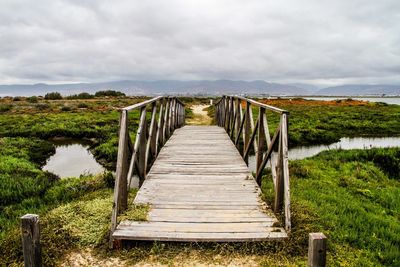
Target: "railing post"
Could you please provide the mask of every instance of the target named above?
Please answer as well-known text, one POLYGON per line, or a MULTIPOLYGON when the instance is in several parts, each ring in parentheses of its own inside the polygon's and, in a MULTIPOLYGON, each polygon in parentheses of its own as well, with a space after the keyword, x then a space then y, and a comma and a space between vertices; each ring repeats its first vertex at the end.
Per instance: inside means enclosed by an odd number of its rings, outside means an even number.
POLYGON ((137 152, 138 154, 138 175, 140 179, 139 184, 140 185, 142 184, 146 177, 146 166, 147 168, 146 159, 146 149, 147 129, 146 110, 146 106, 145 106, 141 108, 139 126, 137 134, 138 148, 137 152))
POLYGON ((34 214, 27 214, 21 217, 21 222, 22 242, 24 261, 24 267, 38 267, 42 266, 41 248, 40 241, 40 233, 39 216, 34 214))
POLYGON ((228 97, 225 97, 225 108, 224 125, 225 129, 228 134, 229 132, 229 115, 230 117, 229 112, 230 112, 229 109, 230 102, 228 97))
POLYGON ((284 194, 284 202, 285 224, 285 228, 288 232, 289 231, 291 230, 291 226, 290 205, 291 207, 290 200, 290 184, 289 175, 288 152, 288 115, 286 114, 282 114, 282 129, 281 133, 282 139, 282 167, 284 194))
POLYGON ((122 109, 120 117, 120 125, 119 140, 117 160, 116 176, 115 191, 117 199, 116 198, 118 208, 117 213, 119 213, 127 208, 127 185, 128 163, 129 165, 128 158, 128 140, 129 136, 128 131, 128 111, 122 109))
POLYGON ((275 188, 275 192, 274 211, 277 213, 281 211, 282 210, 284 194, 284 185, 283 158, 284 160, 283 151, 283 132, 282 134, 283 126, 284 122, 285 124, 284 118, 282 113, 280 120, 280 126, 279 140, 278 149, 277 170, 277 174, 275 188))
POLYGON ((219 112, 218 114, 219 103, 214 106, 215 107, 214 110, 214 115, 215 121, 218 126, 220 126, 219 119, 219 112))
MULTIPOLYGON (((241 110, 241 103, 240 99, 237 99, 236 104, 236 113, 235 130, 235 140, 239 138, 240 130, 241 116, 240 118, 241 110)), ((237 144, 237 148, 239 148, 239 141, 237 144)))
POLYGON ((156 127, 157 127, 156 120, 157 104, 155 101, 152 105, 152 109, 150 127, 148 140, 147 140, 145 156, 144 167, 145 172, 146 174, 148 170, 149 160, 151 159, 151 160, 155 158, 155 149, 156 143, 155 145, 156 137, 156 133, 155 135, 156 127), (150 155, 153 157, 151 158, 150 159, 150 155))
POLYGON ((245 114, 244 113, 245 118, 244 133, 244 143, 243 150, 244 160, 248 165, 248 154, 246 155, 245 153, 246 149, 249 145, 250 137, 251 124, 250 119, 250 107, 251 109, 250 103, 246 101, 245 114))
POLYGON ((182 127, 184 124, 184 111, 185 113, 184 106, 181 104, 179 104, 180 112, 180 118, 179 127, 182 127))
POLYGON ((326 256, 327 240, 326 236, 322 233, 310 233, 309 236, 308 260, 308 267, 324 267, 326 264, 326 256))
POLYGON ((172 98, 171 101, 171 111, 170 115, 171 113, 170 122, 170 131, 172 134, 175 128, 175 105, 176 103, 175 98, 172 98))
POLYGON ((166 98, 166 107, 165 111, 164 128, 163 130, 165 134, 164 135, 164 144, 169 137, 170 135, 170 114, 171 104, 171 100, 170 98, 166 98))
POLYGON ((156 154, 158 154, 161 146, 163 146, 164 142, 164 137, 165 139, 163 128, 164 130, 164 109, 165 101, 164 97, 161 101, 160 106, 160 111, 158 121, 157 131, 156 138, 156 154))
POLYGON ((256 164, 256 168, 257 172, 256 175, 258 184, 261 185, 261 179, 262 177, 260 167, 262 163, 263 159, 264 149, 266 140, 265 139, 264 119, 265 113, 265 108, 261 107, 259 107, 259 111, 258 124, 259 122, 258 131, 258 141, 257 145, 256 164))

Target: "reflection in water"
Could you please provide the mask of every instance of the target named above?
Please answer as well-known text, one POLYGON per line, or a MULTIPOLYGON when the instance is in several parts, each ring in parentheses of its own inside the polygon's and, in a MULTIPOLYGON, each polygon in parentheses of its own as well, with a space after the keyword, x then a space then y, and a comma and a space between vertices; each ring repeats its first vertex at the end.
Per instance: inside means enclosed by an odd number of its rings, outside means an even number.
POLYGON ((95 174, 102 173, 106 169, 97 162, 92 154, 88 149, 89 148, 88 143, 80 141, 72 140, 66 141, 53 141, 56 146, 56 153, 48 159, 46 164, 43 168, 43 170, 46 170, 56 174, 62 178, 69 177, 78 177, 82 174, 95 174))
MULTIPOLYGON (((298 159, 302 159, 316 155, 322 151, 326 150, 335 149, 366 149, 376 147, 400 147, 400 137, 392 137, 370 138, 362 138, 342 138, 339 142, 328 145, 302 146, 289 149, 289 159, 292 160, 298 159)), ((255 156, 253 155, 249 157, 249 168, 253 173, 255 170, 255 156)))

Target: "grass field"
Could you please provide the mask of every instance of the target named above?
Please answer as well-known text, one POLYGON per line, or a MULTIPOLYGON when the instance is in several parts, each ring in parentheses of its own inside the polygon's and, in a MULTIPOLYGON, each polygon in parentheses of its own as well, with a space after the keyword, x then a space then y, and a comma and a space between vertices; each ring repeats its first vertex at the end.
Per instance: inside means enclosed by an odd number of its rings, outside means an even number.
MULTIPOLYGON (((382 149, 341 151, 335 150, 322 153, 312 158, 290 162, 293 222, 293 231, 288 241, 283 243, 209 244, 138 243, 128 250, 110 251, 107 247, 107 242, 112 200, 113 176, 108 173, 96 176, 86 176, 63 180, 40 169, 45 161, 56 149, 47 139, 57 137, 89 138, 94 142, 91 148, 97 159, 110 166, 115 164, 117 145, 118 115, 116 108, 139 102, 139 98, 99 98, 84 100, 37 100, 33 102, 24 98, 17 100, 9 99, 0 99, 0 248, 5 256, 0 259, 0 266, 19 265, 22 259, 18 223, 18 217, 26 213, 37 213, 41 215, 45 265, 58 265, 60 261, 70 263, 83 256, 82 265, 102 265, 110 263, 110 258, 114 258, 118 264, 149 263, 176 264, 180 262, 185 263, 249 264, 265 266, 278 265, 290 266, 305 265, 309 232, 322 231, 329 236, 329 264, 336 266, 355 266, 400 265, 400 176, 400 149, 382 149)), ((332 142, 343 136, 391 136, 400 134, 400 106, 371 104, 354 101, 323 103, 299 100, 279 100, 269 103, 290 110, 290 132, 291 144, 310 144, 332 142)), ((270 177, 264 177, 263 187, 266 199, 270 199, 270 177)), ((137 122, 137 113, 132 113, 130 128, 134 129, 137 122)), ((208 103, 209 99, 198 100, 187 98, 187 103, 208 103)), ((277 120, 271 115, 269 119, 273 127, 277 120)), ((187 110, 187 118, 192 116, 191 110, 187 110)))

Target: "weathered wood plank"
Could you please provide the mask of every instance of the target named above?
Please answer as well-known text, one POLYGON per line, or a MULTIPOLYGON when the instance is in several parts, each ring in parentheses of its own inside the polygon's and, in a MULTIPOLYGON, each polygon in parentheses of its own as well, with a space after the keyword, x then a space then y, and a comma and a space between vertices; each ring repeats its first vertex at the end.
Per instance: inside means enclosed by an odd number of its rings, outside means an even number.
POLYGON ((167 232, 145 231, 125 230, 117 230, 114 234, 114 239, 139 240, 169 241, 173 241, 202 242, 247 242, 254 241, 275 240, 279 240, 287 237, 287 233, 277 232, 267 232, 267 231, 260 233, 194 233, 167 232))

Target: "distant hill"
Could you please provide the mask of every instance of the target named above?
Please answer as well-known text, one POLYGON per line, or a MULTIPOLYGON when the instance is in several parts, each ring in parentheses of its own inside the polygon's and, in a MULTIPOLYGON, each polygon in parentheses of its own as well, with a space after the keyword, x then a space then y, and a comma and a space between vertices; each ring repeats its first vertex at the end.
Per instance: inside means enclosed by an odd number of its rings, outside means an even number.
POLYGON ((351 96, 362 95, 400 95, 400 85, 344 85, 324 88, 320 89, 310 84, 294 83, 288 84, 272 83, 261 80, 250 81, 234 80, 192 80, 188 81, 170 80, 147 81, 131 80, 116 81, 97 83, 56 84, 28 84, 0 85, 0 96, 20 96, 43 95, 49 92, 57 91, 64 95, 69 95, 84 92, 93 93, 100 90, 105 90, 109 89, 121 91, 129 95, 211 95, 234 94, 263 95, 283 96, 288 95, 292 96, 301 95, 351 96))
POLYGON ((310 89, 300 86, 266 82, 261 80, 251 81, 217 80, 184 81, 172 80, 145 81, 124 80, 117 81, 98 83, 57 84, 53 85, 40 83, 42 84, 25 85, 21 84, 11 85, 0 85, 0 96, 4 96, 8 95, 12 96, 21 95, 19 96, 42 95, 48 92, 57 91, 64 95, 69 95, 84 92, 93 93, 100 90, 111 89, 121 91, 129 95, 162 95, 169 94, 174 95, 178 94, 183 95, 206 94, 210 95, 233 94, 243 94, 288 95, 306 95, 311 93, 310 89))
POLYGON ((360 84, 356 85, 344 85, 324 88, 315 92, 314 95, 341 96, 346 96, 367 95, 383 95, 381 94, 390 95, 400 95, 400 85, 383 85, 379 84, 375 85, 367 85, 360 84))

